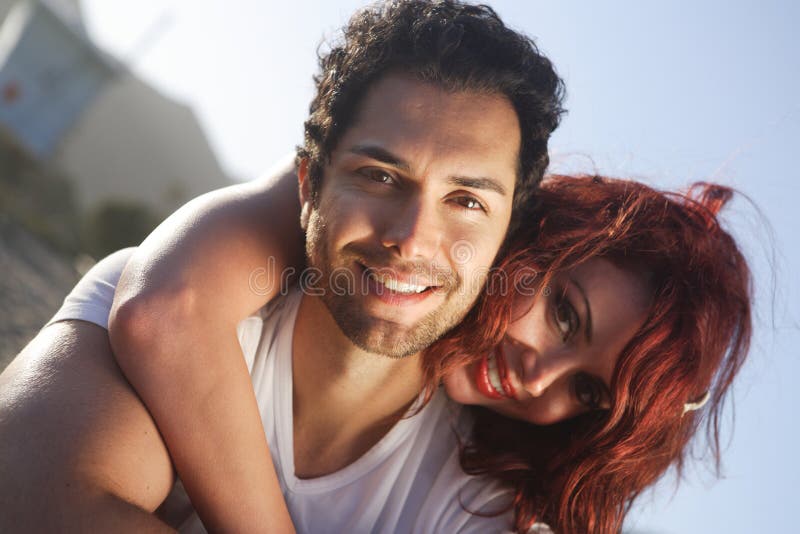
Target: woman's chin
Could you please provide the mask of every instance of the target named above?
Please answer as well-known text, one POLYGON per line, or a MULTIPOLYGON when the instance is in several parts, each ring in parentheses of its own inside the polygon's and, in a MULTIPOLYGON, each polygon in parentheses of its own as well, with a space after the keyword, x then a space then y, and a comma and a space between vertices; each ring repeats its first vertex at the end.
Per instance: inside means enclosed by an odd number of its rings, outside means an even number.
POLYGON ((469 365, 458 369, 446 376, 443 380, 443 384, 448 397, 452 400, 461 404, 475 405, 482 404, 481 394, 477 390, 472 378, 473 373, 469 373, 469 365))

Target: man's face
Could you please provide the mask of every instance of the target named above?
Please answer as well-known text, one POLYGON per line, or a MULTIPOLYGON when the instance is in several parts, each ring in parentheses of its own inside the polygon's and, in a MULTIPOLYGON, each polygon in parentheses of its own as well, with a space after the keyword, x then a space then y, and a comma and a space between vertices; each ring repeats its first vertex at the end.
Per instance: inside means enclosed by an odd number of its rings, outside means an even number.
POLYGON ((307 214, 307 252, 311 266, 319 270, 322 276, 314 284, 341 330, 357 346, 366 351, 398 358, 420 352, 461 320, 478 296, 510 222, 520 143, 518 118, 510 102, 502 95, 471 92, 454 93, 407 76, 391 74, 377 81, 367 92, 355 120, 339 142, 325 170, 316 205, 311 205, 306 176, 301 168, 301 195, 307 214))

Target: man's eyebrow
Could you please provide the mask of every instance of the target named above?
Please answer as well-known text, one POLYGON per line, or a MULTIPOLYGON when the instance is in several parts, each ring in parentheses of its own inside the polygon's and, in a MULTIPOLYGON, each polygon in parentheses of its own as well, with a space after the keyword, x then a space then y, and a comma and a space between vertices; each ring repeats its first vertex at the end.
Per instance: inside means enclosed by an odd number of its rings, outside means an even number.
POLYGON ((366 144, 352 146, 348 151, 354 154, 365 156, 400 169, 406 172, 409 172, 410 168, 409 164, 401 158, 393 154, 384 148, 376 145, 366 144))
POLYGON ((451 184, 470 188, 487 190, 496 192, 504 196, 507 194, 504 186, 495 179, 486 177, 472 177, 452 176, 447 182, 451 184))
POLYGON ((570 277, 570 281, 577 287, 583 298, 586 311, 585 331, 585 335, 587 343, 591 343, 592 335, 592 325, 591 310, 587 296, 585 291, 582 287, 577 281, 570 277))
MULTIPOLYGON (((410 172, 410 165, 403 159, 384 148, 376 145, 368 144, 359 144, 352 147, 347 151, 351 153, 368 157, 377 161, 390 165, 406 172, 410 172)), ((498 181, 489 177, 475 177, 451 176, 447 181, 452 185, 464 187, 494 191, 504 196, 507 194, 506 188, 498 181)))

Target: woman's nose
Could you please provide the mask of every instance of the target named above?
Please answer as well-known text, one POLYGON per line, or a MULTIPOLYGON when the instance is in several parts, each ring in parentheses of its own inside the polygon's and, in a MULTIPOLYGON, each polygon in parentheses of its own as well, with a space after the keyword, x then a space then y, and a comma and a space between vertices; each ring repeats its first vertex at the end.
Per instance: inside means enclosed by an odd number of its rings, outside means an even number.
POLYGON ((568 352, 561 350, 537 351, 526 347, 521 354, 523 374, 521 378, 524 389, 534 397, 539 397, 554 383, 569 372, 573 364, 568 352))

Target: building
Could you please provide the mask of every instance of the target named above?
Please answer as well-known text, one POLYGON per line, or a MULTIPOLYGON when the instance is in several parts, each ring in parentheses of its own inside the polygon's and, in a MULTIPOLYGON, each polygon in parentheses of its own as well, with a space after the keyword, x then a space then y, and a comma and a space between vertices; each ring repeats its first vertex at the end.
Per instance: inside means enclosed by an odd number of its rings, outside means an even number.
POLYGON ((162 94, 92 43, 86 32, 77 0, 0 1, 0 141, 9 145, 31 160, 68 178, 72 184, 77 204, 84 213, 110 202, 140 203, 161 216, 166 215, 192 197, 230 183, 191 108, 162 94))

